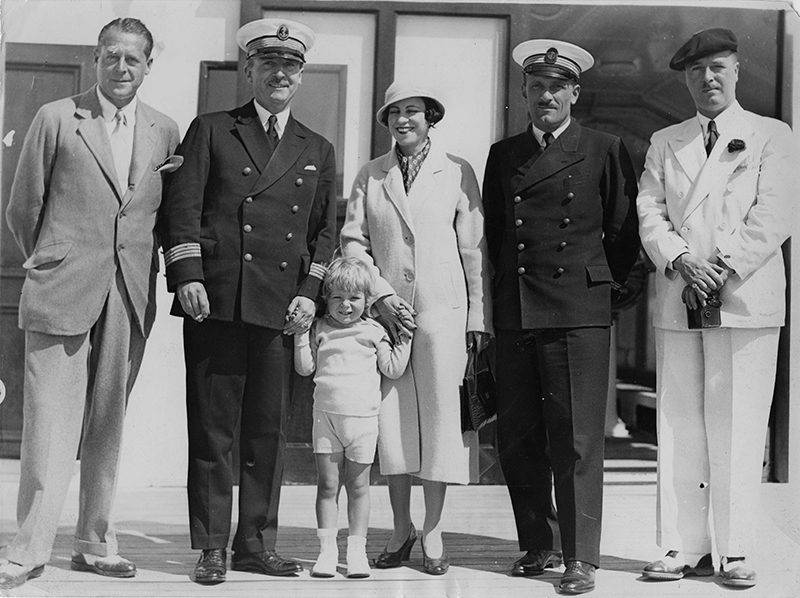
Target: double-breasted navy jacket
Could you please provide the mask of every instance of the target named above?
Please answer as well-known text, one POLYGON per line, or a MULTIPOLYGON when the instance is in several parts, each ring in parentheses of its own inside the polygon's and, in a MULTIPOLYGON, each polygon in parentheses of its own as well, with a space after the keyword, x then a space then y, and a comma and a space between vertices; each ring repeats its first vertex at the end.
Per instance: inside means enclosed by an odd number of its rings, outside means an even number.
POLYGON ((546 151, 540 148, 530 128, 523 133, 494 143, 488 157, 483 188, 483 197, 489 257, 494 269, 493 292, 495 328, 510 330, 611 325, 611 285, 623 283, 639 251, 638 226, 635 203, 637 189, 635 173, 624 145, 618 137, 581 126, 575 119, 546 151))
MULTIPOLYGON (((200 115, 192 122, 178 151, 186 160, 171 177, 160 215, 160 229, 167 267, 168 289, 174 291, 182 282, 199 281, 204 283, 210 303, 210 318, 247 323, 275 329, 283 328, 286 309, 294 296, 300 295, 316 299, 324 273, 323 265, 330 261, 337 241, 336 226, 335 162, 333 147, 329 142, 290 116, 280 141, 270 160, 268 141, 252 101, 230 111, 200 115)), ((172 308, 173 315, 186 316, 176 298, 172 308)))

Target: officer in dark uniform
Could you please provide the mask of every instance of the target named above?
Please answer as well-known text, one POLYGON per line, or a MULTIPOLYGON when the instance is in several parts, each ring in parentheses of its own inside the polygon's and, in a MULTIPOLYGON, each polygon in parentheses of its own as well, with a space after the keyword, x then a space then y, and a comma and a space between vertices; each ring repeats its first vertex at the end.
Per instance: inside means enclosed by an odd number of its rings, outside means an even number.
POLYGON ((233 542, 232 569, 272 575, 292 575, 303 568, 299 563, 279 557, 275 552, 278 506, 282 478, 285 423, 292 362, 292 334, 306 330, 312 322, 320 284, 336 243, 335 159, 332 144, 291 117, 289 104, 302 79, 305 54, 314 42, 313 32, 303 24, 281 19, 261 19, 242 26, 236 40, 247 55, 245 72, 256 98, 230 111, 201 115, 192 122, 179 151, 186 161, 171 179, 160 217, 168 286, 177 295, 171 313, 183 317, 189 442, 188 494, 192 547, 203 551, 193 573, 198 583, 210 584, 224 582, 232 506, 232 450, 235 428, 240 427, 240 479, 238 527, 233 542))
POLYGON ((572 44, 551 40, 529 40, 514 48, 513 59, 524 68, 523 90, 532 124, 526 131, 493 144, 487 162, 483 192, 489 256, 494 268, 493 301, 497 345, 498 451, 514 510, 520 548, 527 553, 513 564, 511 575, 535 575, 564 561, 568 564, 560 585, 561 592, 575 594, 593 590, 599 558, 603 487, 604 422, 608 377, 612 286, 623 283, 639 251, 635 202, 637 191, 635 174, 625 148, 618 137, 580 126, 569 114, 580 93, 579 76, 595 62, 588 52, 572 44), (553 509, 551 494, 553 477, 558 515, 553 509))

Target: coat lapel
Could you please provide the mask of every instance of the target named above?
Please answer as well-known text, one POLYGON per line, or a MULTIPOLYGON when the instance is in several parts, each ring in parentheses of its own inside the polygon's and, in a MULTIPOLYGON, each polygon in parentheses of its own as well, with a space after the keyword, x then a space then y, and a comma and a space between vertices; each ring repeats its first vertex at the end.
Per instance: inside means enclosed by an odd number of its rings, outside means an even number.
POLYGON ((382 170, 386 173, 383 182, 383 186, 384 192, 399 214, 409 229, 413 232, 413 222, 411 218, 408 200, 403 183, 402 175, 396 155, 394 147, 383 156, 382 170))
POLYGON ((78 120, 77 127, 77 133, 84 141, 105 175, 119 200, 121 200, 123 192, 119 185, 118 178, 110 144, 102 115, 101 107, 97 96, 96 85, 79 97, 75 113, 78 120))
MULTIPOLYGON (((262 172, 260 177, 255 181, 251 194, 255 195, 262 192, 281 178, 298 159, 308 144, 306 136, 303 130, 290 115, 285 129, 279 143, 262 172)), ((266 135, 259 123, 261 137, 266 145, 266 135)))
POLYGON ((553 144, 539 155, 535 155, 526 163, 527 169, 516 190, 517 193, 536 184, 569 166, 585 159, 585 154, 578 151, 581 128, 577 121, 573 119, 565 131, 557 138, 553 144))
POLYGON ((139 188, 139 183, 150 167, 152 155, 156 146, 155 123, 151 116, 149 109, 139 101, 136 110, 136 121, 134 129, 133 151, 129 177, 129 181, 133 184, 133 188, 123 190, 123 204, 126 205, 132 200, 135 190, 139 188))
POLYGON ((727 147, 728 143, 735 137, 745 140, 746 147, 752 143, 753 130, 747 119, 743 118, 743 110, 737 118, 727 123, 724 129, 720 131, 720 135, 711 153, 706 159, 704 147, 702 141, 702 130, 699 136, 700 142, 693 145, 698 145, 702 148, 701 165, 697 178, 688 198, 683 214, 682 221, 686 220, 703 202, 711 196, 720 194, 725 187, 730 176, 737 166, 745 160, 748 154, 745 150, 738 152, 728 152, 727 147))
POLYGON ((241 107, 234 123, 235 129, 251 160, 260 174, 266 169, 269 152, 269 144, 264 130, 254 106, 254 100, 252 100, 245 105, 241 107))

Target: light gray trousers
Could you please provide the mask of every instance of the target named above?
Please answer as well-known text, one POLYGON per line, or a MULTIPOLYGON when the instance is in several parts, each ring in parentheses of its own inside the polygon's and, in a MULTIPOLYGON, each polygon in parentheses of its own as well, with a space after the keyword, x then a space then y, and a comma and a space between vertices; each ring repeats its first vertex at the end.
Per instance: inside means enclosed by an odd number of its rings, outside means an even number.
POLYGON ((28 566, 36 566, 49 561, 62 509, 72 476, 74 463, 80 442, 80 507, 73 547, 75 551, 102 556, 117 554, 116 537, 110 519, 117 478, 125 411, 128 397, 141 363, 146 340, 133 319, 121 275, 117 272, 115 283, 109 291, 103 311, 91 330, 76 336, 62 336, 26 331, 26 344, 20 486, 17 507, 18 533, 7 549, 6 556, 10 561, 28 566))

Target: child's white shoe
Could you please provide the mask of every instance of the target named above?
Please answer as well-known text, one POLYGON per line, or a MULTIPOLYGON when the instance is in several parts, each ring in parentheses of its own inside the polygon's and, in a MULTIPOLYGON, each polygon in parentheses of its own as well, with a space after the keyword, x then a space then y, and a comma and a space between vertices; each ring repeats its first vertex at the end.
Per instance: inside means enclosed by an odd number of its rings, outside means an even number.
POLYGON ((347 564, 347 578, 365 578, 370 576, 370 568, 366 553, 366 537, 362 536, 348 536, 346 560, 347 564))
POLYGON ((318 529, 317 533, 320 543, 320 553, 312 569, 311 574, 312 577, 328 578, 335 576, 338 562, 338 547, 336 538, 338 529, 333 528, 329 529, 318 529))

